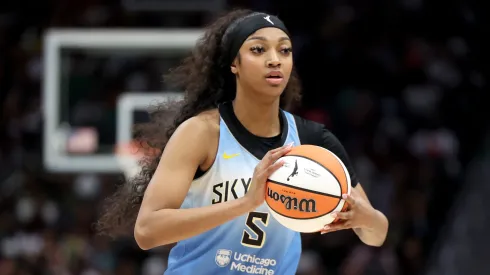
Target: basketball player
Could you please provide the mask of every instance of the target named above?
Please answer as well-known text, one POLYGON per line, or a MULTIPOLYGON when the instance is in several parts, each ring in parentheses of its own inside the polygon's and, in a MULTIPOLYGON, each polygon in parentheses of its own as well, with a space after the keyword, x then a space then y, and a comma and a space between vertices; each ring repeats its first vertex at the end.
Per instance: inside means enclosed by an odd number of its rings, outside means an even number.
POLYGON ((99 225, 101 231, 115 235, 130 227, 134 228, 134 236, 139 246, 145 250, 176 242, 170 253, 166 275, 275 274, 295 274, 301 252, 301 235, 282 226, 270 215, 264 202, 266 178, 283 164, 278 159, 291 150, 293 145, 312 144, 324 147, 336 154, 348 168, 354 186, 351 196, 344 196, 350 206, 349 211, 336 214, 341 221, 324 228, 322 233, 352 228, 364 243, 374 246, 381 246, 387 234, 388 222, 385 216, 371 206, 355 174, 343 147, 333 134, 322 125, 300 118, 285 111, 299 98, 299 83, 293 72, 292 45, 288 31, 282 22, 275 16, 247 11, 234 11, 216 21, 198 42, 191 56, 171 74, 170 80, 187 93, 183 105, 169 127, 164 124, 169 120, 163 116, 169 106, 162 106, 161 112, 153 116, 153 122, 146 126, 143 136, 144 142, 164 149, 160 157, 148 159, 140 175, 124 186, 111 198, 99 225))

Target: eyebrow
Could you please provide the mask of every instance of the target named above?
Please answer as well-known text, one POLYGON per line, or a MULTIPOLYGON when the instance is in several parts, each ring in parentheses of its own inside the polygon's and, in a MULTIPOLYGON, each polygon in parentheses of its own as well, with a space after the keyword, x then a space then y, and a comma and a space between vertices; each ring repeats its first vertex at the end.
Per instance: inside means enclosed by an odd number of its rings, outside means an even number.
MULTIPOLYGON (((261 36, 253 36, 246 40, 256 40, 267 41, 267 39, 265 37, 261 36)), ((280 39, 279 37, 279 42, 285 41, 289 41, 291 39, 287 37, 281 37, 280 39)))

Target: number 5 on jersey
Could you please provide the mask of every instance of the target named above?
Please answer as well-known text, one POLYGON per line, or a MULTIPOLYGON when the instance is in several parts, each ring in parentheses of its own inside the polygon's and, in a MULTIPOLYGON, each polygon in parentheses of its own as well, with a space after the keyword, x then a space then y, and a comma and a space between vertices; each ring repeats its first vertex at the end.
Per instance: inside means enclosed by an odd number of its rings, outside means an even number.
POLYGON ((249 234, 246 229, 244 229, 242 238, 241 243, 242 245, 254 248, 261 248, 266 240, 266 232, 259 227, 256 223, 257 220, 259 220, 266 226, 268 225, 269 217, 269 213, 257 212, 250 212, 247 217, 245 224, 247 228, 258 237, 254 237, 249 234))

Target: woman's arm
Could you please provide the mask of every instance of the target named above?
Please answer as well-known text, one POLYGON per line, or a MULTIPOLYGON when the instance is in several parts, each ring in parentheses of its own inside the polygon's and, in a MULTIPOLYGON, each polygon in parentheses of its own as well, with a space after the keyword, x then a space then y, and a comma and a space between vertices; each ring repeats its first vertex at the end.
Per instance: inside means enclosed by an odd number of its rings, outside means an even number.
POLYGON ((181 240, 202 233, 249 211, 250 207, 246 200, 240 199, 210 206, 192 209, 179 209, 185 198, 195 173, 199 166, 207 160, 210 144, 217 144, 216 137, 210 124, 201 117, 193 117, 179 126, 167 144, 155 173, 145 193, 137 219, 134 231, 135 238, 141 249, 149 249, 181 240))
POLYGON ((256 169, 247 195, 238 199, 203 207, 187 209, 179 209, 187 194, 197 168, 203 163, 209 163, 210 145, 217 145, 219 131, 211 126, 209 120, 197 117, 188 120, 179 127, 169 141, 163 153, 157 169, 145 193, 135 226, 134 233, 136 241, 141 248, 146 250, 159 246, 172 243, 198 235, 248 212, 256 208, 265 199, 265 181, 269 175, 280 167, 281 163, 275 161, 288 151, 283 148, 271 151, 275 153, 260 162, 256 169))
POLYGON ((334 217, 340 218, 340 221, 330 225, 326 225, 321 233, 325 233, 352 228, 361 241, 366 244, 372 246, 381 246, 385 241, 388 231, 389 224, 385 215, 379 211, 373 208, 368 198, 361 185, 357 184, 355 188, 353 188, 350 195, 344 195, 344 198, 350 207, 347 212, 336 213, 334 217))
POLYGON ((375 246, 381 246, 384 242, 386 238, 388 231, 389 224, 388 220, 384 214, 377 209, 373 208, 365 192, 359 183, 354 189, 357 191, 358 197, 357 201, 361 200, 366 204, 365 207, 367 212, 366 214, 369 218, 366 226, 362 228, 354 228, 353 230, 361 240, 363 242, 368 245, 375 246))

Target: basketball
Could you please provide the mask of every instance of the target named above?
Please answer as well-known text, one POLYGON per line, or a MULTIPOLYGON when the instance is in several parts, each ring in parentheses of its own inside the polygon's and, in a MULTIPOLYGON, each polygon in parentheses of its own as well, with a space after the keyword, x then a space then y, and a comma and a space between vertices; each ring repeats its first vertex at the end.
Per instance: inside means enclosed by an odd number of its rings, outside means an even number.
POLYGON ((349 173, 340 159, 332 152, 319 146, 307 145, 301 145, 294 148, 287 154, 279 159, 284 161, 284 165, 272 174, 267 181, 266 192, 266 203, 274 218, 284 226, 294 231, 306 233, 318 232, 326 225, 335 221, 329 213, 346 210, 347 204, 342 198, 342 194, 350 194, 351 186, 349 173))

